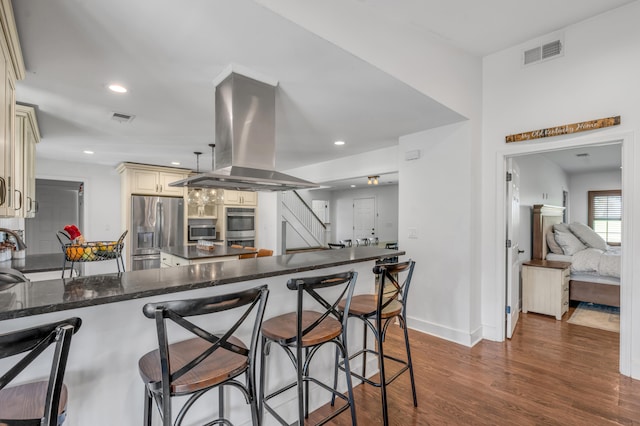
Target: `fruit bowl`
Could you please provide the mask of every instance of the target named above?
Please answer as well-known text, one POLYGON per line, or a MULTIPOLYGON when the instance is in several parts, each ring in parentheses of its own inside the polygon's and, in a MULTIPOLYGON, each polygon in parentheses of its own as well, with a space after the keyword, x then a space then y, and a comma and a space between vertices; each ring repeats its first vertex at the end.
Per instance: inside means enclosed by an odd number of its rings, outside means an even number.
POLYGON ((76 262, 83 262, 98 261, 112 259, 119 257, 123 247, 123 243, 119 243, 115 241, 98 241, 96 242, 89 242, 82 244, 76 244, 70 243, 64 245, 63 250, 67 261, 76 262))

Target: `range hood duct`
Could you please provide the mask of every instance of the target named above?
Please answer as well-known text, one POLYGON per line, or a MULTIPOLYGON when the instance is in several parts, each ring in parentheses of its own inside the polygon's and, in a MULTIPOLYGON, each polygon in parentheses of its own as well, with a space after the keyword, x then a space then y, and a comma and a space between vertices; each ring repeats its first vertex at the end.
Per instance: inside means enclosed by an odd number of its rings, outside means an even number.
POLYGON ((283 191, 297 189, 318 188, 316 184, 275 171, 275 103, 276 87, 234 72, 215 87, 215 147, 216 169, 211 172, 200 173, 183 180, 172 182, 169 186, 196 188, 220 188, 259 191, 283 191))

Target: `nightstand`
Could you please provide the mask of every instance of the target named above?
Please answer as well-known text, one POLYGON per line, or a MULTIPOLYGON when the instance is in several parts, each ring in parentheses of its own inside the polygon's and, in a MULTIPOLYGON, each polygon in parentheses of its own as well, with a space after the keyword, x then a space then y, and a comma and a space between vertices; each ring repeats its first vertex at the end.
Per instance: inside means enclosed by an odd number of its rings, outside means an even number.
POLYGON ((569 299, 569 279, 571 262, 567 262, 536 260, 532 260, 523 263, 522 275, 523 295, 523 314, 529 311, 543 314, 554 315, 557 320, 561 320, 563 314, 568 311, 569 299))

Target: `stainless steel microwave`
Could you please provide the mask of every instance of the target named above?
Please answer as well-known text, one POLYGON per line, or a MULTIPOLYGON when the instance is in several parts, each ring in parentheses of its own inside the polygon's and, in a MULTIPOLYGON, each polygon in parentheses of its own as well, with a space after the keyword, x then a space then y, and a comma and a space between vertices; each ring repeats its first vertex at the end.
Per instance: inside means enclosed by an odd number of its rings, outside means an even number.
POLYGON ((200 224, 194 225, 188 225, 188 237, 189 241, 206 240, 216 240, 216 225, 200 224))

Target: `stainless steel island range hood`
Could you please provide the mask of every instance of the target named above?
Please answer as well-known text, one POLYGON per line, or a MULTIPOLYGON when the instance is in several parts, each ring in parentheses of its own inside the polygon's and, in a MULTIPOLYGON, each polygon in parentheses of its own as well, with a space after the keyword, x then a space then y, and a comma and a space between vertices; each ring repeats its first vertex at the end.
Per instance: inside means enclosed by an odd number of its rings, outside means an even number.
POLYGON ((258 191, 283 191, 297 189, 317 188, 316 184, 275 171, 275 96, 276 86, 259 81, 237 73, 232 72, 215 87, 215 170, 197 174, 183 180, 172 182, 170 186, 181 186, 193 188, 221 188, 258 191))

